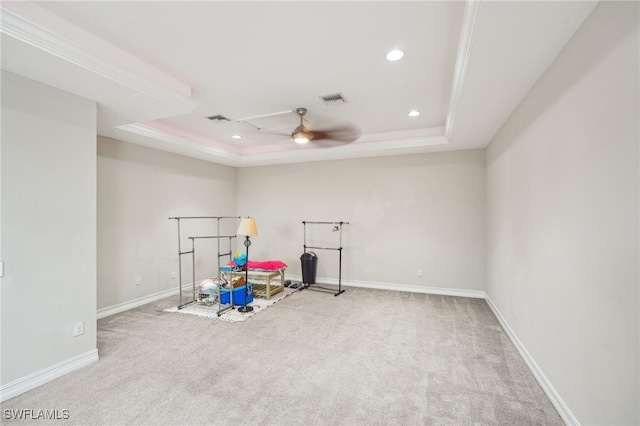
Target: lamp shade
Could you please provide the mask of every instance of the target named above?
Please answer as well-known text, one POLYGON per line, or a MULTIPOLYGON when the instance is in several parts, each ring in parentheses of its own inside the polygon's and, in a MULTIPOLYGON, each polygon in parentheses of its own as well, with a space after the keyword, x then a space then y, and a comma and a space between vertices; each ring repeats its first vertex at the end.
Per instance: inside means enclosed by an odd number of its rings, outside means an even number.
POLYGON ((258 235, 255 219, 250 217, 246 217, 242 219, 237 232, 238 235, 249 236, 254 236, 258 235))

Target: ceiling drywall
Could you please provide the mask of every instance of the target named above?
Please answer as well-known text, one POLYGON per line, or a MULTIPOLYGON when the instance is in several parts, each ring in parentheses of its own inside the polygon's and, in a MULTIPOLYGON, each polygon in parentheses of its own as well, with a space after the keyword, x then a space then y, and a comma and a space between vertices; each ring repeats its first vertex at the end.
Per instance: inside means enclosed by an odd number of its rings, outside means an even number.
POLYGON ((595 2, 453 1, 368 2, 324 1, 257 2, 243 1, 130 1, 20 2, 2 1, 2 68, 99 102, 98 134, 236 167, 478 148, 484 147, 595 6, 595 2), (348 143, 323 145, 319 143, 295 144, 290 135, 299 120, 293 111, 300 106, 308 109, 304 124, 313 130, 350 129, 348 143), (402 49, 406 55, 397 62, 384 59, 390 49, 402 49), (320 97, 340 93, 348 102, 326 104, 320 97), (266 116, 270 124, 258 129, 251 124, 266 116), (206 119, 216 114, 229 118, 223 121, 206 119), (406 115, 411 109, 422 112, 417 118, 406 115))

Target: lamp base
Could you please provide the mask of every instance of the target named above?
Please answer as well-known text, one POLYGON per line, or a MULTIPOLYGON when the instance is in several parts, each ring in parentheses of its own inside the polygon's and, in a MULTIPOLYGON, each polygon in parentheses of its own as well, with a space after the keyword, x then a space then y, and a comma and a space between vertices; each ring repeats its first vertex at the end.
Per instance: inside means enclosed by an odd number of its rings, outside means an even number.
POLYGON ((253 307, 251 306, 243 306, 236 309, 240 312, 249 312, 253 311, 253 307))

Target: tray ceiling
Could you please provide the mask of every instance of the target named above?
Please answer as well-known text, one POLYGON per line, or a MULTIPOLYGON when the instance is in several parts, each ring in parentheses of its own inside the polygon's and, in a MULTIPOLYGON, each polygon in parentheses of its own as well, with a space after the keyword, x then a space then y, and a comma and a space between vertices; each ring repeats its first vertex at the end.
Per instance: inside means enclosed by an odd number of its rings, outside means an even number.
POLYGON ((236 167, 465 149, 483 148, 590 13, 596 2, 459 2, 455 1, 369 2, 324 1, 308 2, 195 2, 185 1, 95 2, 6 2, 2 2, 2 68, 99 102, 98 134, 109 137, 236 167), (298 146, 289 135, 299 123, 295 108, 306 107, 305 125, 312 129, 329 129, 344 126, 359 130, 353 143, 320 148, 312 142, 298 146), (403 59, 391 63, 384 57, 391 48, 405 51, 403 59), (342 94, 347 102, 325 102, 322 97, 342 94), (422 112, 415 118, 407 115, 412 109, 422 112), (219 114, 229 120, 209 120, 219 114))

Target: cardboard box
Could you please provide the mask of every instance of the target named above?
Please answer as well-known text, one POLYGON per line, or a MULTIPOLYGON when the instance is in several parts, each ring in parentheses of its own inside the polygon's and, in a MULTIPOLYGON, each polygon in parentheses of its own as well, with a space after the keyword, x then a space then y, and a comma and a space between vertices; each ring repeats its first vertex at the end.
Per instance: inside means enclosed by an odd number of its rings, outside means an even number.
POLYGON ((242 286, 244 286, 246 282, 244 277, 242 276, 238 277, 236 277, 236 278, 232 280, 232 286, 235 288, 242 286))

